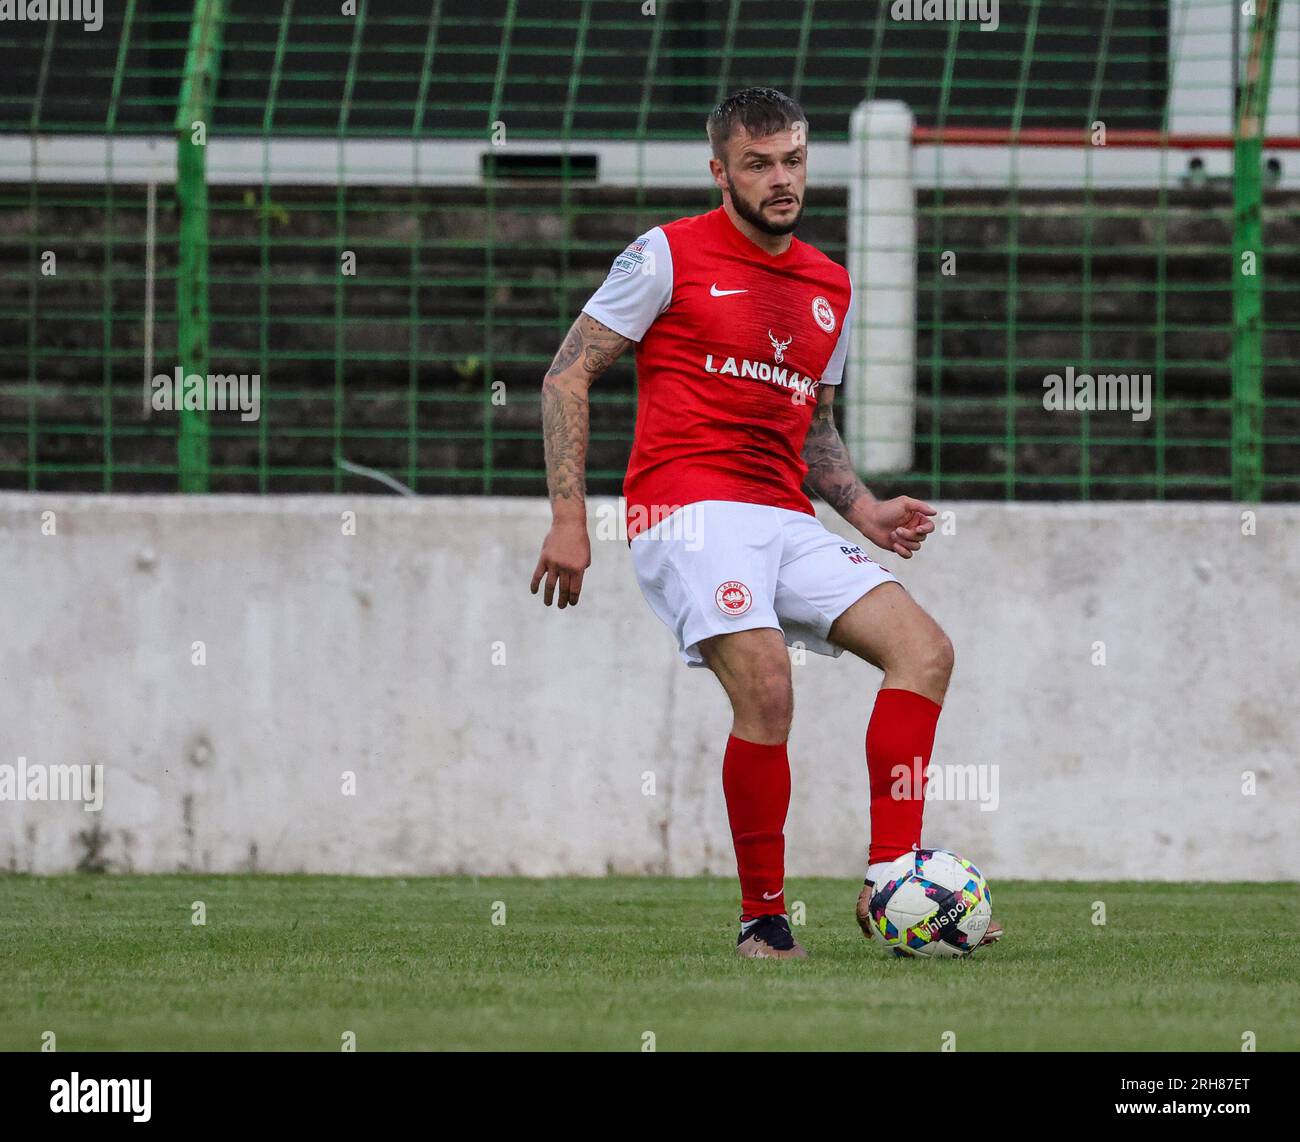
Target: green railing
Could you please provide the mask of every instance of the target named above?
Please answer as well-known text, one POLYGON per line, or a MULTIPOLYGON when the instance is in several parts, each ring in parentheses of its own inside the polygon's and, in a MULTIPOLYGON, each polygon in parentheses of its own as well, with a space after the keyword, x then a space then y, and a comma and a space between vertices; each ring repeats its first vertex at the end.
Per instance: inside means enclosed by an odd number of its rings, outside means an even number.
MULTIPOLYGON (((1300 154, 1261 140, 1273 72, 1273 107, 1294 105, 1297 44, 1275 2, 1235 22, 1237 38, 1181 34, 1188 15, 1234 8, 1217 0, 1002 2, 999 28, 892 20, 891 4, 841 0, 658 2, 654 16, 623 0, 358 0, 355 15, 301 0, 125 0, 93 35, 74 25, 0 23, 0 49, 13 64, 0 82, 0 411, 0 488, 286 492, 386 489, 357 468, 377 470, 421 493, 543 493, 537 386, 556 344, 622 244, 644 228, 716 205, 703 168, 673 189, 659 186, 656 149, 640 153, 640 173, 615 186, 593 183, 584 160, 607 142, 699 143, 706 111, 726 90, 763 82, 800 97, 812 126, 812 185, 802 236, 846 261, 845 189, 817 185, 818 144, 844 145, 851 110, 865 99, 905 100, 928 138, 959 139, 972 128, 1002 134, 1007 178, 973 186, 961 153, 943 145, 917 191, 916 399, 913 470, 872 476, 876 485, 938 497, 1053 498, 1295 498, 1300 480, 1300 190, 1290 189, 1300 154), (1084 173, 1067 185, 1042 185, 1043 132, 1089 133, 1100 122, 1114 136, 1149 131, 1157 164, 1148 181, 1112 186, 1100 154, 1082 143, 1084 173), (1102 411, 1051 412, 1043 407, 1043 377, 1065 370, 1151 373, 1155 398, 1148 422, 1102 411), (259 376, 261 416, 147 409, 148 378, 175 370, 259 376), (29 172, 21 145, 61 143, 73 170, 29 172), (522 141, 570 144, 552 166, 511 165, 522 141), (145 178, 134 169, 146 139, 175 146, 167 170, 145 178), (215 174, 210 149, 193 141, 200 121, 209 143, 240 144, 239 171, 215 174), (1228 150, 1206 143, 1206 172, 1188 169, 1187 131, 1221 135, 1228 150), (457 146, 505 139, 469 180, 457 146), (1173 97, 1219 109, 1202 125, 1180 112, 1173 97)), ((590 490, 617 493, 630 443, 635 402, 632 364, 622 361, 593 393, 590 490)))

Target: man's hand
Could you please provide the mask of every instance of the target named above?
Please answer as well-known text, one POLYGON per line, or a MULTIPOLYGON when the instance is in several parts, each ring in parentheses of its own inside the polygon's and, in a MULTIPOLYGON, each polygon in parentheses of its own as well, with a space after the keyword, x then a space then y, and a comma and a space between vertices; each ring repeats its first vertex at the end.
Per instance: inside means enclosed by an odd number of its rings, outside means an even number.
POLYGON ((531 591, 535 596, 544 577, 546 581, 544 596, 545 605, 550 606, 554 598, 557 582, 559 586, 559 610, 578 603, 585 571, 591 564, 590 544, 585 519, 554 521, 544 541, 539 561, 532 578, 531 591))
POLYGON ((878 547, 909 559, 919 549, 926 536, 936 529, 931 517, 937 514, 936 509, 922 501, 906 496, 900 496, 893 499, 871 503, 864 511, 865 520, 860 529, 867 538, 878 547))

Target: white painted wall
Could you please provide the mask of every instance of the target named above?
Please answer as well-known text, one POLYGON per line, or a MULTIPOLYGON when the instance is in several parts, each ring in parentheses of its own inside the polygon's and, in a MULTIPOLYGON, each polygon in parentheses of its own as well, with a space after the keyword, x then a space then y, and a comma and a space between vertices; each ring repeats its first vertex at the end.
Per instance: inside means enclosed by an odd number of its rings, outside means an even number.
MULTIPOLYGON (((686 669, 641 599, 621 540, 598 541, 580 608, 548 612, 526 589, 549 514, 545 502, 523 499, 130 497, 0 494, 0 764, 104 764, 105 806, 97 815, 70 803, 0 801, 0 868, 47 873, 76 867, 97 824, 99 857, 113 870, 258 870, 388 874, 731 873, 733 867, 719 776, 729 714, 710 674, 686 669), (340 511, 357 511, 357 535, 341 535, 340 511), (343 772, 356 772, 357 796, 340 795, 343 772), (58 535, 41 535, 42 511, 55 512, 58 535), (191 665, 193 641, 206 642, 207 666, 191 665), (642 796, 642 772, 657 774, 657 796, 642 796)), ((949 631, 958 649, 955 683, 939 729, 936 762, 999 765, 999 808, 989 813, 973 802, 930 804, 925 841, 969 853, 992 878, 1295 879, 1300 772, 1296 710, 1300 668, 1296 653, 1300 507, 1259 508, 1257 535, 1245 537, 1234 505, 1009 505, 954 504, 956 535, 936 535, 912 563, 882 556, 949 631), (1244 770, 1257 774, 1257 795, 1241 794, 1244 770), (1107 665, 1091 665, 1095 641, 1105 642, 1107 665)), ((860 875, 868 820, 862 739, 878 675, 862 662, 811 657, 795 669, 794 798, 787 831, 791 874, 860 875)))

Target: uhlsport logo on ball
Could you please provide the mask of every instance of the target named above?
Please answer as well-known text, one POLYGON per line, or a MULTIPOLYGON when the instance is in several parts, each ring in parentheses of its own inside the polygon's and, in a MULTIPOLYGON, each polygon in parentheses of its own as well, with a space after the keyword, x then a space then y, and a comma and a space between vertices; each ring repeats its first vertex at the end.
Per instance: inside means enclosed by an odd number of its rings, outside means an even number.
POLYGON ((943 849, 920 849, 900 857, 884 874, 870 901, 870 919, 873 938, 879 938, 896 956, 959 957, 971 954, 981 941, 992 918, 990 889, 979 869, 968 860, 943 849))

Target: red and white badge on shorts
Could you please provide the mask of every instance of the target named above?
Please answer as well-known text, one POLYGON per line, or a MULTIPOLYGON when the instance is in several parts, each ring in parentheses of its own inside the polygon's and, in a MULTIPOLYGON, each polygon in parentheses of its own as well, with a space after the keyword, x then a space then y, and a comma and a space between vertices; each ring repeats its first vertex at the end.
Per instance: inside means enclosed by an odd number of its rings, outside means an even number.
POLYGON ((721 612, 730 616, 737 616, 745 614, 752 606, 752 594, 746 585, 738 581, 725 581, 717 589, 715 593, 715 603, 721 612))

